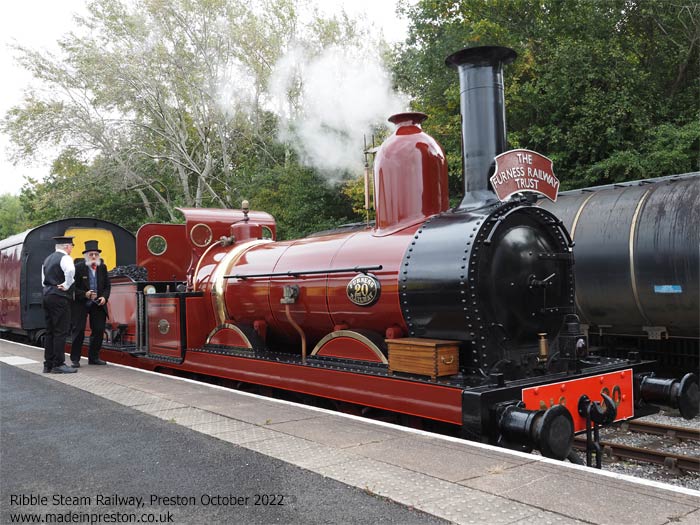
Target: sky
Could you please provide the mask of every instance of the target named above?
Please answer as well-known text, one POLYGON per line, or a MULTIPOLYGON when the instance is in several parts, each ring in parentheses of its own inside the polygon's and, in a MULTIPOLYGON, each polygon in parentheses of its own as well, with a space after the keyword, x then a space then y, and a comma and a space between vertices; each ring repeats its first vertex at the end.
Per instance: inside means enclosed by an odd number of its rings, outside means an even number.
MULTIPOLYGON (((0 116, 3 117, 10 108, 21 103, 23 92, 31 85, 32 77, 15 63, 12 50, 7 46, 16 43, 36 49, 57 50, 56 41, 74 27, 73 17, 75 13, 86 14, 86 0, 22 0, 5 3, 0 21, 0 69, 3 79, 0 83, 0 116)), ((327 12, 344 10, 351 15, 362 15, 373 22, 383 33, 386 40, 393 43, 404 39, 408 23, 395 15, 396 0, 317 0, 321 9, 327 12)), ((23 163, 13 165, 9 158, 9 141, 6 135, 0 133, 0 194, 7 193, 18 195, 27 177, 42 179, 49 173, 52 151, 28 165, 23 163)))

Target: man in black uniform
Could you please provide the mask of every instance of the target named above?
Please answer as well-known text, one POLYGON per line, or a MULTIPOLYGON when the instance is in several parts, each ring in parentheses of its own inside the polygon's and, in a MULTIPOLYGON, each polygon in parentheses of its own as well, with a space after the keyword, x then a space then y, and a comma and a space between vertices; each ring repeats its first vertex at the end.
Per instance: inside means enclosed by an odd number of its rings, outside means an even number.
POLYGON ((42 268, 43 297, 42 302, 45 315, 46 327, 44 373, 72 373, 78 371, 65 365, 65 343, 70 327, 72 287, 74 280, 75 269, 73 261, 70 256, 73 246, 73 237, 54 237, 56 244, 56 251, 45 259, 42 268))
POLYGON ((107 308, 106 304, 110 294, 111 286, 104 262, 100 257, 101 250, 99 249, 97 240, 89 240, 85 242, 84 259, 79 261, 75 265, 75 295, 72 310, 73 331, 72 336, 71 356, 72 368, 80 368, 80 360, 84 338, 86 319, 89 315, 89 320, 91 332, 88 354, 88 363, 94 365, 106 365, 105 361, 99 359, 99 353, 103 339, 107 315, 107 308))

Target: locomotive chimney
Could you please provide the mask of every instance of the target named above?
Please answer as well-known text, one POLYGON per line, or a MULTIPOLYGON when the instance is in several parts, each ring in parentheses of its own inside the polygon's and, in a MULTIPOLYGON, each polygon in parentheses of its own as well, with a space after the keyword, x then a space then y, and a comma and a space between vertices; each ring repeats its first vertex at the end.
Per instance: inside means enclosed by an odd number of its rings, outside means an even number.
POLYGON ((511 63, 517 55, 513 49, 497 46, 482 46, 462 49, 446 58, 446 65, 458 69, 460 84, 460 101, 462 128, 462 157, 465 194, 460 207, 468 207, 493 201, 496 197, 489 181, 494 169, 494 158, 506 150, 506 132, 503 75, 503 65, 511 63))

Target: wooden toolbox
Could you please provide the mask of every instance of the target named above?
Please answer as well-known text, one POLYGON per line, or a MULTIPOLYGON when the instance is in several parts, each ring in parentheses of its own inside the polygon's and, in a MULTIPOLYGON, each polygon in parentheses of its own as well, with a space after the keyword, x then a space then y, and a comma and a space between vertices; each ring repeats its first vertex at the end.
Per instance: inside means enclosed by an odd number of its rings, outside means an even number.
POLYGON ((401 338, 399 339, 387 339, 389 362, 388 368, 390 373, 399 372, 430 376, 433 381, 436 377, 453 375, 459 372, 459 341, 416 338, 401 338))

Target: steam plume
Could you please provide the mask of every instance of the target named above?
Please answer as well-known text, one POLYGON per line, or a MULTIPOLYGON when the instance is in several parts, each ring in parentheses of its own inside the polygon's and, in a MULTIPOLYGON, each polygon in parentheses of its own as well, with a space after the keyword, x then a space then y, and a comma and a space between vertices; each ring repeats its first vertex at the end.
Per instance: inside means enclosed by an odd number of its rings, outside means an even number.
POLYGON ((270 80, 269 91, 280 117, 280 139, 293 147, 303 163, 316 168, 335 178, 345 171, 360 173, 363 161, 363 135, 370 135, 373 127, 386 124, 386 120, 390 115, 407 109, 409 99, 393 92, 390 76, 376 56, 353 48, 329 47, 319 55, 310 57, 300 49, 293 50, 277 62, 270 80), (290 95, 296 103, 290 103, 290 95))

